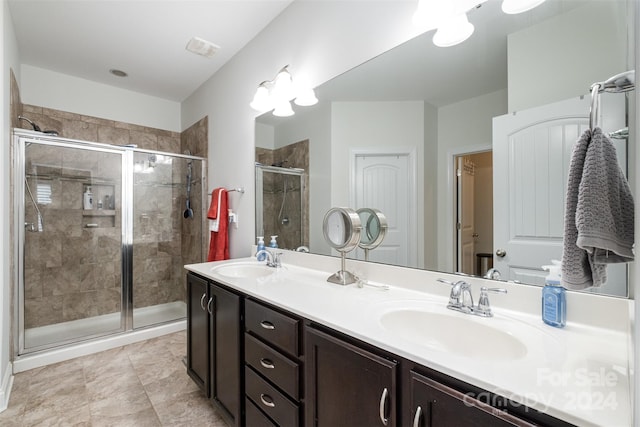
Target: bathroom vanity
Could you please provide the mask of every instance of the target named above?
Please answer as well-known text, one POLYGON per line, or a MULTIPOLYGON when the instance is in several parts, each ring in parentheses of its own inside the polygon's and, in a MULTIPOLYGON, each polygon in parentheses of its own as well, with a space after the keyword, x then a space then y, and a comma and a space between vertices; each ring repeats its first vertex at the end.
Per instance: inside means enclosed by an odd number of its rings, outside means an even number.
MULTIPOLYGON (((629 301, 579 295, 568 302, 575 305, 565 330, 546 327, 535 310, 540 308, 540 288, 504 283, 510 294, 491 295, 494 317, 482 318, 446 309, 450 287, 435 279, 456 277, 431 272, 349 261, 358 276, 375 277, 390 288, 343 286, 326 282, 339 261, 332 257, 287 253, 282 269, 274 269, 250 259, 188 265, 188 373, 225 415, 230 426, 508 426, 631 425, 629 382, 629 301), (599 325, 588 319, 588 304, 604 304, 608 315, 599 325)), ((483 279, 469 279, 476 297, 483 279)))

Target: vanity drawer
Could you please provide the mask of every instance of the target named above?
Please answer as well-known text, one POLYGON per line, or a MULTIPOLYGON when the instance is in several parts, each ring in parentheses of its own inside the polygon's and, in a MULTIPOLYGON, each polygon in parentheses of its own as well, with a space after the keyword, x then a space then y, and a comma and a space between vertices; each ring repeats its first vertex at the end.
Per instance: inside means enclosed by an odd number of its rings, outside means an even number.
POLYGON ((260 411, 250 399, 245 398, 245 425, 252 427, 278 427, 265 415, 260 411))
POLYGON ((294 403, 258 375, 249 367, 245 366, 245 385, 247 397, 259 408, 280 426, 299 426, 299 410, 298 405, 294 403))
POLYGON ((299 329, 300 321, 255 302, 256 301, 246 300, 245 307, 245 324, 246 330, 251 332, 284 351, 294 356, 299 356, 299 329))
POLYGON ((249 365, 256 371, 270 380, 294 399, 299 400, 299 365, 280 353, 268 346, 249 334, 245 334, 245 362, 249 365))

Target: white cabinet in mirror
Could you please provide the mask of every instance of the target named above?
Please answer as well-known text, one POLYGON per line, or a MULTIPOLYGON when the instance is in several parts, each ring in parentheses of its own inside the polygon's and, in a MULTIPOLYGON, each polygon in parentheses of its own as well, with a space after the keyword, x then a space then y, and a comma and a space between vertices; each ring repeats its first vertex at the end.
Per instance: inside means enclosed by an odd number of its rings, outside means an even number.
MULTIPOLYGON (((383 246, 371 253, 371 261, 449 272, 479 275, 491 266, 499 267, 501 279, 543 286, 545 273, 540 267, 562 256, 564 197, 571 149, 589 123, 589 90, 592 84, 637 67, 630 34, 636 34, 634 0, 549 0, 532 10, 518 15, 503 14, 499 2, 486 2, 468 13, 476 28, 473 37, 452 48, 438 48, 432 44, 433 31, 427 32, 317 87, 319 103, 286 120, 267 115, 256 118, 256 149, 277 151, 299 141, 309 141, 308 190, 309 194, 308 245, 312 253, 330 255, 331 251, 321 234, 323 215, 331 206, 371 207, 383 211, 389 224, 384 244, 394 245, 399 251, 382 260, 383 246), (484 159, 457 167, 454 159, 486 152, 484 159)), ((628 106, 635 104, 636 90, 622 94, 602 94, 602 129, 608 133, 629 126, 629 134, 636 135, 633 122, 627 124, 628 106)), ((623 265, 602 287, 587 291, 626 297, 628 293, 628 268, 623 265)), ((635 164, 627 154, 627 141, 622 139, 617 153, 631 177, 635 174, 635 164)), ((351 253, 364 260, 362 249, 351 253)))

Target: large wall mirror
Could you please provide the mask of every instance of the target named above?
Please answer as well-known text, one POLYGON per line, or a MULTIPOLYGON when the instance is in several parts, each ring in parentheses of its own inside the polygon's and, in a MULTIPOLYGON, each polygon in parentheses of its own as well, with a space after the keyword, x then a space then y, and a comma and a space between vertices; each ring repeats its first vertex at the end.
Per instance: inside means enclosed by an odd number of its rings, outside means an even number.
MULTIPOLYGON (((438 48, 432 42, 433 30, 421 35, 317 87, 318 105, 298 108, 294 117, 280 118, 268 113, 256 118, 256 161, 285 167, 304 168, 307 179, 308 229, 306 245, 312 253, 333 255, 322 235, 322 217, 331 206, 378 208, 387 217, 388 229, 383 245, 370 253, 370 261, 448 272, 483 275, 492 267, 499 271, 501 279, 543 285, 545 273, 540 267, 561 258, 565 188, 572 146, 589 124, 589 90, 592 84, 635 68, 634 1, 549 0, 533 10, 517 15, 505 15, 500 9, 500 1, 488 1, 468 13, 476 31, 467 41, 450 48, 438 48)), ((637 90, 623 94, 602 94, 601 122, 604 132, 613 132, 628 126, 631 140, 636 136, 633 107, 637 90)), ((628 297, 628 265, 609 266, 609 279, 603 287, 588 291, 628 297)), ((631 179, 634 175, 634 145, 617 138, 618 161, 631 179)), ((350 256, 364 259, 362 251, 354 251, 350 256)))

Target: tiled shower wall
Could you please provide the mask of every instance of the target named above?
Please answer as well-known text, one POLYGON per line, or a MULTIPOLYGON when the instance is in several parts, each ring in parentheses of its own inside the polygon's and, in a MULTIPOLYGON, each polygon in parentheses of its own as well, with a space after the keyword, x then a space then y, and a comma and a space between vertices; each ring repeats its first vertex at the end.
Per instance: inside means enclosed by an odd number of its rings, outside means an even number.
MULTIPOLYGON (((27 328, 119 311, 121 307, 120 218, 121 198, 116 191, 116 210, 112 226, 92 229, 83 228, 82 209, 82 176, 71 179, 52 181, 52 204, 40 206, 46 221, 46 233, 27 233, 28 269, 25 273, 25 316, 27 328)), ((193 162, 192 206, 196 215, 192 221, 183 218, 186 196, 186 160, 174 158, 173 167, 157 166, 153 174, 148 175, 134 191, 134 308, 176 301, 185 301, 184 274, 182 265, 201 261, 202 249, 207 246, 200 237, 202 220, 200 205, 202 183, 200 162, 193 162)), ((12 126, 32 129, 28 123, 16 120, 20 113, 36 123, 44 130, 55 129, 61 137, 120 145, 135 144, 140 148, 181 154, 188 150, 194 155, 207 157, 208 121, 206 117, 181 133, 151 128, 30 105, 21 104, 17 84, 12 75, 11 90, 12 126)), ((62 167, 58 170, 48 170, 50 174, 66 174, 62 167)), ((35 212, 27 210, 32 219, 35 212)))
POLYGON ((278 235, 278 243, 280 247, 288 249, 295 249, 300 245, 309 246, 309 196, 308 187, 309 165, 309 144, 308 139, 273 150, 256 147, 256 162, 269 166, 274 165, 286 168, 299 168, 305 171, 302 180, 295 176, 272 173, 265 173, 263 183, 263 221, 265 244, 268 244, 270 235, 278 235), (283 202, 285 180, 287 187, 286 197, 283 202), (288 220, 283 222, 285 215, 288 220))

